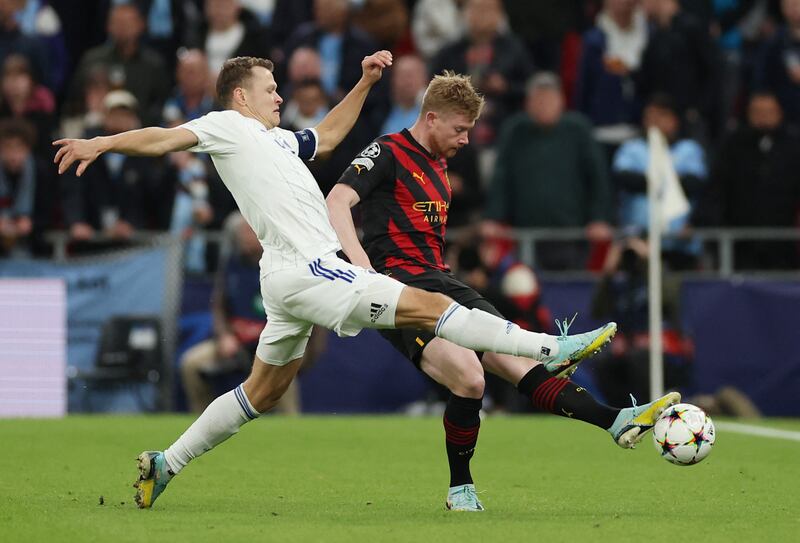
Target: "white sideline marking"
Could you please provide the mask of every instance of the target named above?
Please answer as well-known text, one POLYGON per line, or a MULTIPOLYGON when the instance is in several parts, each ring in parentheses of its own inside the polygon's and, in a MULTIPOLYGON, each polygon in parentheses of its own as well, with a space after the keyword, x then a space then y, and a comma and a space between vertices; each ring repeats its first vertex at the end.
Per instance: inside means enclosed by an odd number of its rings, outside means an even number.
POLYGON ((800 432, 770 428, 746 424, 727 422, 714 423, 717 428, 727 431, 737 433, 772 438, 781 439, 800 442, 800 432))

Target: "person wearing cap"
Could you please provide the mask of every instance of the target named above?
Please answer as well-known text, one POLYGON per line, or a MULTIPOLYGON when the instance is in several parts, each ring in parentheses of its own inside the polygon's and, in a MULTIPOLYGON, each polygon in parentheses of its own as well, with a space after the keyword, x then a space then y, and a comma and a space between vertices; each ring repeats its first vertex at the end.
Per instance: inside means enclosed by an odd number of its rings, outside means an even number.
MULTIPOLYGON (((97 166, 86 173, 80 181, 72 174, 64 175, 63 184, 65 194, 63 204, 64 218, 73 241, 96 241, 96 232, 103 232, 115 242, 125 242, 131 239, 137 229, 166 229, 169 225, 176 175, 175 169, 163 158, 128 156, 110 152, 99 160, 97 166)), ((141 127, 139 104, 134 95, 125 90, 115 90, 108 93, 103 100, 104 116, 100 133, 93 131, 85 136, 112 135, 141 127)))
MULTIPOLYGON (((504 123, 497 147, 497 159, 485 212, 484 235, 498 235, 505 225, 518 228, 584 228, 588 241, 604 241, 610 239, 611 193, 606 162, 599 144, 594 140, 591 125, 584 116, 576 112, 565 112, 560 79, 552 72, 540 72, 530 79, 526 88, 525 111, 517 114, 504 123)), ((560 241, 537 244, 537 264, 549 269, 574 269, 584 267, 587 256, 584 244, 560 241)))

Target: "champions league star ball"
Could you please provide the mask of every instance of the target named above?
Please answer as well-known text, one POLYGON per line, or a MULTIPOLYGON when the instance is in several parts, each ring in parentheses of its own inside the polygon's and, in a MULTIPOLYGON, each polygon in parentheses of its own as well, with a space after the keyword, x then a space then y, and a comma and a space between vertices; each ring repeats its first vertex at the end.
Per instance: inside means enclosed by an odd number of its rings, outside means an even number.
POLYGON ((704 459, 712 450, 715 440, 715 428, 711 419, 703 410, 691 404, 680 403, 667 408, 658 419, 653 429, 654 443, 662 458, 674 464, 681 465, 693 465, 704 459))

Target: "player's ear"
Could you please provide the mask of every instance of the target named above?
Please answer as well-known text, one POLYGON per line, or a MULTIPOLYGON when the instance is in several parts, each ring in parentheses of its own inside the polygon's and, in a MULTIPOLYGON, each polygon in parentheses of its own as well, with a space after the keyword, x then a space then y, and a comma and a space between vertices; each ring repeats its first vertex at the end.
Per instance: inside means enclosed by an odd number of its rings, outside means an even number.
POLYGON ((428 111, 425 115, 426 124, 430 127, 431 127, 438 118, 439 117, 437 113, 432 111, 428 111))
POLYGON ((233 101, 240 105, 245 105, 247 100, 245 90, 243 87, 236 87, 233 91, 233 101))

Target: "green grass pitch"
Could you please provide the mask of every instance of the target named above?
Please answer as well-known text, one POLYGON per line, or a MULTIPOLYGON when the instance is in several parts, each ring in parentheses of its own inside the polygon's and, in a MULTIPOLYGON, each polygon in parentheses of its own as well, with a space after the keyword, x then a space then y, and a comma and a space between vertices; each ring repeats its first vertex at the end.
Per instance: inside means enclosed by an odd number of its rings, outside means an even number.
MULTIPOLYGON (((143 449, 165 448, 192 420, 189 416, 120 417, 73 417, 62 420, 0 420, 0 540, 11 542, 67 541, 130 542, 325 541, 414 541, 694 541, 797 541, 800 525, 800 443, 718 431, 717 444, 708 459, 694 467, 676 467, 660 459, 649 437, 633 452, 617 448, 606 433, 585 424, 554 417, 489 417, 482 425, 478 449, 471 465, 486 511, 478 514, 446 512, 443 507, 448 481, 441 420, 424 418, 330 416, 298 418, 265 417, 244 427, 238 435, 190 465, 170 486, 151 511, 137 510, 132 499, 136 455, 143 449)), ((773 421, 760 424, 800 431, 799 421, 773 421)))

